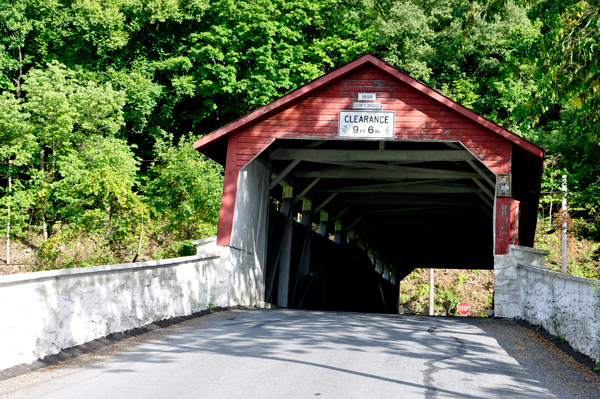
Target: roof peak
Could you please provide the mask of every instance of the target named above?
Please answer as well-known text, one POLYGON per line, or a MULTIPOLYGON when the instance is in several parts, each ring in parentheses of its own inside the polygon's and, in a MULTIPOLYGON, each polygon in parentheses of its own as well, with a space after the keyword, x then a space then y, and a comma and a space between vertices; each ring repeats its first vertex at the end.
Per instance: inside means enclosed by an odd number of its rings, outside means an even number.
POLYGON ((367 53, 344 65, 320 77, 305 85, 300 87, 272 102, 251 112, 243 117, 220 128, 198 140, 194 144, 194 149, 200 150, 215 142, 225 138, 251 123, 278 112, 283 108, 298 101, 316 91, 369 64, 374 66, 410 86, 417 91, 423 94, 504 138, 535 156, 543 158, 543 150, 538 146, 505 129, 493 122, 479 115, 447 97, 442 94, 371 54, 367 53))

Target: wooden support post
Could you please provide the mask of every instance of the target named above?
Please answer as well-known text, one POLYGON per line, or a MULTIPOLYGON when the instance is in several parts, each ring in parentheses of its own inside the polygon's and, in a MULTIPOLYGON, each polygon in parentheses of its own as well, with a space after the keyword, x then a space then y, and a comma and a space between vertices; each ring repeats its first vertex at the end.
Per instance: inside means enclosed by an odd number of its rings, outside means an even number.
POLYGON ((378 276, 382 276, 383 272, 383 263, 381 255, 377 252, 376 253, 376 262, 375 264, 376 268, 376 272, 380 275, 378 276))
POLYGON ((342 221, 338 219, 335 223, 334 240, 332 240, 336 243, 341 244, 343 241, 343 234, 344 234, 342 226, 342 221))
POLYGON ((312 202, 304 197, 303 202, 303 206, 302 210, 301 223, 306 229, 304 236, 304 240, 302 252, 294 282, 293 292, 291 305, 294 306, 299 300, 300 293, 305 287, 307 283, 307 279, 310 272, 310 264, 312 225, 311 217, 312 215, 312 202))
POLYGON ((396 285, 396 268, 393 268, 390 273, 390 282, 394 285, 396 285))
POLYGON ((388 281, 390 281, 390 275, 389 264, 387 260, 386 259, 383 263, 383 278, 388 281))
POLYGON ((286 217, 286 227, 282 241, 282 245, 279 266, 278 293, 277 306, 287 308, 289 299, 291 258, 293 231, 292 209, 293 201, 293 187, 283 187, 282 204, 280 210, 286 217))
POLYGON ((312 201, 306 198, 303 198, 302 201, 303 201, 301 218, 300 222, 303 226, 307 226, 308 228, 312 227, 310 226, 312 207, 312 201))
POLYGON ((347 234, 347 243, 353 243, 355 240, 355 236, 356 236, 354 231, 350 230, 347 234))
POLYGON ((370 259, 374 267, 375 265, 375 254, 373 250, 373 248, 369 248, 368 251, 368 256, 370 259))
POLYGON ((280 209, 280 212, 285 215, 291 214, 291 210, 293 199, 293 187, 289 186, 287 187, 283 187, 282 194, 282 201, 280 209))
POLYGON ((328 212, 321 210, 320 213, 320 220, 318 230, 318 234, 322 236, 323 237, 327 238, 327 225, 329 220, 329 216, 328 212))

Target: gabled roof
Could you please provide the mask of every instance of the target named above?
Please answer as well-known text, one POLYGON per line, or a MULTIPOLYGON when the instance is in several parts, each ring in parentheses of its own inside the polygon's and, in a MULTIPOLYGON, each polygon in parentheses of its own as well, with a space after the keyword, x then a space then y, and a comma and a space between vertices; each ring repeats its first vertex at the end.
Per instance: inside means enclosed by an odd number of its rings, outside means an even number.
POLYGON ((329 84, 366 65, 374 66, 405 83, 409 85, 419 92, 442 104, 478 124, 494 132, 533 155, 542 158, 543 154, 543 149, 468 109, 431 88, 407 75, 390 65, 370 54, 367 54, 299 88, 271 103, 262 107, 194 142, 194 149, 200 150, 263 118, 274 114, 329 84))

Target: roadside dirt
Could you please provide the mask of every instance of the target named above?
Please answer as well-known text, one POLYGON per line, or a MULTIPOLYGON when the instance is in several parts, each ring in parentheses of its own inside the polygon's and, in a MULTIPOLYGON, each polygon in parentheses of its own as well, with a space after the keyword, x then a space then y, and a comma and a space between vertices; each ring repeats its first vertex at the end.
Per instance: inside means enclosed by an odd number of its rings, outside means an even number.
MULTIPOLYGON (((469 270, 447 269, 434 269, 435 301, 435 315, 459 316, 456 310, 456 305, 463 301, 469 303, 471 310, 469 317, 487 317, 487 312, 493 308, 493 298, 494 276, 493 270, 469 270)), ((416 269, 400 283, 400 304, 401 314, 429 314, 429 269, 416 269)))

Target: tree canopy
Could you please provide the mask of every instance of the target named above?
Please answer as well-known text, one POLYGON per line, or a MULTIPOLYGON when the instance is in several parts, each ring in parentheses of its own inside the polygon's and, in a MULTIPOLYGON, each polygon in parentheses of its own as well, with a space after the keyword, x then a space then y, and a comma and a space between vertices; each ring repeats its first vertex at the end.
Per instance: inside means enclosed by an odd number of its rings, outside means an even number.
POLYGON ((139 242, 167 249, 156 257, 184 252, 188 241, 215 233, 222 179, 222 168, 190 149, 192 141, 369 51, 487 118, 544 147, 548 155, 543 187, 554 190, 558 174, 567 173, 574 191, 572 206, 595 216, 600 199, 598 135, 600 123, 599 8, 597 0, 491 0, 486 2, 450 0, 258 0, 254 1, 208 0, 0 0, 0 167, 3 178, 0 218, 5 225, 10 217, 13 236, 43 235, 39 251, 44 267, 127 260, 133 256, 139 242), (110 248, 97 259, 71 250, 84 241, 110 248))

